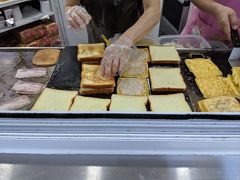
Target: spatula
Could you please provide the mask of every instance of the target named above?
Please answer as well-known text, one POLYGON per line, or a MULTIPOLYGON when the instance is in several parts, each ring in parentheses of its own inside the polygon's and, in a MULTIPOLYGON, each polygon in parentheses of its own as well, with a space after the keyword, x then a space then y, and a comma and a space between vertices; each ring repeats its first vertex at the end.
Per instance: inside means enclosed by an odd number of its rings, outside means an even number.
POLYGON ((238 30, 235 30, 231 29, 231 37, 233 44, 234 47, 233 48, 231 54, 229 58, 229 62, 232 67, 240 67, 240 39, 239 35, 238 30))

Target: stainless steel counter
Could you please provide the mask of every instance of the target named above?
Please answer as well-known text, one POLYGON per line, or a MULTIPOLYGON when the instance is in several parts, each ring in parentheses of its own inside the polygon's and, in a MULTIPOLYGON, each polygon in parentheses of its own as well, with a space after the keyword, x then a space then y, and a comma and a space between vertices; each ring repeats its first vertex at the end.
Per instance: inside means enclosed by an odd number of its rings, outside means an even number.
MULTIPOLYGON (((54 166, 56 162, 49 160, 45 162, 47 164, 17 164, 13 163, 7 164, 0 164, 0 180, 74 180, 240 180, 240 156, 159 156, 147 158, 148 160, 142 156, 142 157, 135 158, 128 157, 128 160, 121 159, 121 157, 115 157, 111 166, 103 166, 109 162, 108 159, 101 166, 87 165, 81 165, 79 160, 79 164, 70 164, 62 163, 54 166)), ((89 159, 93 159, 90 156, 89 159)))

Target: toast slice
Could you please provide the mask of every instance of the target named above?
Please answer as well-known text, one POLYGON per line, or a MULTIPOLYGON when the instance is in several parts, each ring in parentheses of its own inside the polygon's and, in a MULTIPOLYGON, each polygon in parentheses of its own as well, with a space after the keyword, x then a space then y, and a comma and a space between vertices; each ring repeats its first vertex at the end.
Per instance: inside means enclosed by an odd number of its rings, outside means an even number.
POLYGON ((104 99, 88 97, 78 96, 74 99, 74 102, 72 106, 71 107, 70 111, 83 111, 87 112, 91 111, 92 112, 96 112, 107 111, 109 107, 111 101, 108 99, 104 99))
POLYGON ((205 98, 209 98, 223 96, 230 96, 235 97, 235 94, 233 89, 228 85, 227 80, 220 76, 216 77, 213 77, 205 79, 206 78, 196 78, 195 80, 197 85, 204 97, 205 98))
POLYGON ((153 95, 149 96, 150 105, 151 111, 156 112, 161 112, 165 113, 170 112, 174 113, 181 112, 192 112, 190 106, 189 108, 189 104, 186 102, 184 94, 180 93, 179 94, 163 95, 153 95))
POLYGON ((37 66, 52 66, 56 64, 58 62, 59 56, 61 52, 59 49, 43 49, 45 50, 41 50, 37 52, 32 61, 33 64, 37 66))
POLYGON ((115 86, 115 78, 113 77, 109 79, 104 79, 98 76, 97 73, 97 72, 100 67, 100 65, 91 65, 83 64, 82 67, 82 72, 81 87, 84 88, 93 88, 97 89, 114 88, 115 86))
POLYGON ((202 112, 240 112, 240 105, 238 101, 235 98, 227 96, 219 96, 221 97, 216 97, 208 99, 203 100, 199 102, 199 106, 202 112))
POLYGON ((99 62, 100 65, 101 60, 102 60, 105 49, 105 44, 103 43, 97 43, 95 44, 79 44, 78 47, 78 56, 77 54, 78 61, 88 63, 93 63, 99 62))
POLYGON ((186 89, 186 85, 181 74, 181 72, 180 68, 151 68, 149 69, 150 75, 151 87, 153 92, 184 92, 186 89))
POLYGON ((179 64, 181 60, 179 55, 177 51, 175 46, 150 46, 149 48, 151 59, 152 64, 179 64))
POLYGON ((186 59, 185 62, 190 72, 192 72, 196 78, 205 78, 218 76, 222 76, 222 72, 219 69, 210 59, 186 59))
POLYGON ((147 111, 146 107, 148 100, 149 99, 145 96, 129 96, 117 95, 113 94, 111 100, 110 111, 119 112, 145 112, 147 111))
POLYGON ((80 88, 80 92, 78 92, 82 95, 89 95, 104 94, 112 94, 114 92, 114 88, 106 88, 102 89, 88 88, 80 88))
POLYGON ((33 107, 32 110, 33 111, 69 111, 75 97, 77 96, 78 92, 76 91, 54 90, 56 89, 45 88, 44 90, 33 107))
POLYGON ((148 84, 146 79, 142 78, 119 78, 118 83, 117 89, 117 93, 118 95, 135 96, 148 96, 149 92, 148 91, 148 84))

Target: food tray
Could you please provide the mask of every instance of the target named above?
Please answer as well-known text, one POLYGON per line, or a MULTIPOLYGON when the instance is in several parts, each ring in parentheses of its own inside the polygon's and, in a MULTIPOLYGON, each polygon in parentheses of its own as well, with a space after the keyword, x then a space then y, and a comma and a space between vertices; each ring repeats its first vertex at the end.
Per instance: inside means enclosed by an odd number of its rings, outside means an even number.
MULTIPOLYGON (((61 58, 58 63, 48 84, 48 87, 57 89, 66 90, 75 90, 80 91, 81 67, 77 60, 77 47, 66 47, 62 52, 61 58)), ((192 73, 190 73, 184 62, 185 58, 190 58, 192 51, 181 50, 183 51, 179 51, 180 56, 182 60, 179 66, 180 66, 182 73, 184 79, 187 86, 187 90, 185 93, 186 99, 193 111, 198 112, 198 101, 204 99, 194 80, 194 77, 192 73)), ((212 61, 216 64, 223 73, 225 77, 226 75, 231 73, 231 67, 227 60, 230 54, 230 51, 213 51, 199 50, 194 53, 200 56, 211 57, 212 61)), ((111 95, 94 95, 93 97, 107 98, 111 98, 111 95)), ((149 67, 160 67, 159 66, 149 64, 149 67)), ((179 67, 177 66, 165 66, 168 67, 179 67)), ((150 89, 150 94, 153 94, 150 89)), ((115 91, 114 93, 116 93, 116 89, 115 91)))
MULTIPOLYGON (((32 64, 32 60, 36 52, 40 50, 39 48, 35 49, 18 49, 16 48, 12 50, 2 49, 1 48, 0 52, 7 52, 14 56, 11 61, 5 60, 1 60, 0 73, 0 104, 1 104, 10 100, 13 98, 20 96, 14 92, 16 91, 10 90, 17 80, 15 77, 17 70, 23 68, 34 68, 38 67, 32 64)), ((41 83, 47 85, 48 82, 53 72, 54 68, 55 67, 48 67, 47 70, 47 75, 46 77, 38 78, 25 79, 22 81, 35 82, 41 83)), ((28 106, 20 110, 30 110, 31 108, 34 104, 39 96, 40 95, 28 95, 32 103, 28 106)))
POLYGON ((202 36, 196 35, 164 35, 159 37, 159 44, 162 45, 174 45, 177 47, 175 48, 188 49, 194 49, 198 48, 205 49, 210 49, 211 47, 211 46, 202 36))

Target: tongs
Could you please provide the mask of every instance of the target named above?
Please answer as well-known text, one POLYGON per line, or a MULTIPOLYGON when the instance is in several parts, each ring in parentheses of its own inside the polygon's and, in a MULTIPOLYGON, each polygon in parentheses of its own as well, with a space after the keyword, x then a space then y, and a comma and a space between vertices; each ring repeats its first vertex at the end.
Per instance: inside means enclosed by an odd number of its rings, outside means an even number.
POLYGON ((238 31, 239 30, 233 30, 231 27, 231 37, 233 45, 234 46, 232 50, 231 54, 229 58, 229 62, 232 67, 240 67, 240 37, 238 31))

